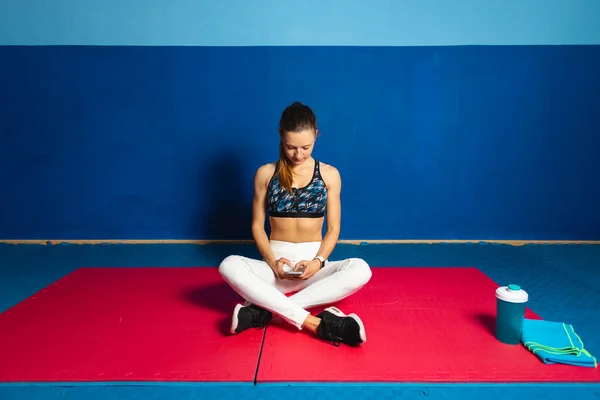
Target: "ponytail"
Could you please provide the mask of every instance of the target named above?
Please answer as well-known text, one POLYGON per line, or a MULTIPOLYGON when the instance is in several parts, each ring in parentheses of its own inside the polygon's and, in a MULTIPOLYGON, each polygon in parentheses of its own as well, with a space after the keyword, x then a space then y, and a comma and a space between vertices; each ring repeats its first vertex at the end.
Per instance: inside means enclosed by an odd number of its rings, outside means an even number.
POLYGON ((293 171, 290 165, 289 166, 289 161, 284 151, 282 142, 280 142, 279 157, 280 155, 279 162, 279 167, 278 172, 280 185, 288 191, 288 192, 292 192, 293 176, 293 171))

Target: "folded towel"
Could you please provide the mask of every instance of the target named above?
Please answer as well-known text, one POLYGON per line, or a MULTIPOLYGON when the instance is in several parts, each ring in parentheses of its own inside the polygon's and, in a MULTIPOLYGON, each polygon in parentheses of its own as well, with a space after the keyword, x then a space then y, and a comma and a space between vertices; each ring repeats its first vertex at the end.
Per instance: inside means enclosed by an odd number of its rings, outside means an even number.
POLYGON ((597 366, 597 361, 584 347, 583 343, 580 338, 575 332, 572 325, 558 322, 525 319, 522 334, 522 341, 523 345, 541 359, 545 364, 564 364, 596 368, 597 366))

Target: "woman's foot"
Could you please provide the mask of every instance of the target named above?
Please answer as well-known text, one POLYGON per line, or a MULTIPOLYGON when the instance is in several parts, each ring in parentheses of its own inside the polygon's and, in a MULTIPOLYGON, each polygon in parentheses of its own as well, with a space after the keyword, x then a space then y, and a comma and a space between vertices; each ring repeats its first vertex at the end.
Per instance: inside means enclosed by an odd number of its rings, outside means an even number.
POLYGON ((338 347, 341 342, 351 346, 356 346, 366 342, 366 334, 364 325, 359 317, 355 314, 351 314, 347 315, 335 307, 329 307, 316 316, 321 320, 317 328, 317 336, 325 340, 331 342, 338 347))
POLYGON ((232 334, 240 333, 250 328, 255 328, 262 329, 272 320, 272 313, 262 308, 246 302, 244 305, 238 304, 236 306, 233 313, 231 326, 230 330, 232 334))

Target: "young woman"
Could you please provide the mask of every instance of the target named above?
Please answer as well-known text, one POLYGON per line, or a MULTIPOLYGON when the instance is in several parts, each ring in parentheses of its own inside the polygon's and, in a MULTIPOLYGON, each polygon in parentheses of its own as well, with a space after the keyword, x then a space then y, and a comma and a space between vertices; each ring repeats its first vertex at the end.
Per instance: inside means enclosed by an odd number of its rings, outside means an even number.
POLYGON ((314 160, 312 153, 318 133, 315 114, 308 106, 295 102, 282 112, 279 129, 280 141, 278 162, 262 165, 255 173, 252 225, 253 238, 263 259, 259 260, 233 255, 223 260, 219 268, 222 277, 247 303, 235 306, 231 327, 231 333, 239 333, 251 327, 262 328, 271 321, 273 312, 300 329, 306 329, 322 339, 336 344, 358 345, 366 341, 365 326, 356 314, 346 315, 335 307, 330 307, 315 316, 306 310, 312 307, 334 303, 353 294, 365 285, 371 278, 370 266, 359 257, 336 261, 327 261, 339 238, 341 214, 341 179, 337 168, 314 160), (271 230, 270 238, 266 233, 264 224, 268 213, 271 230), (322 235, 325 218, 327 223, 326 235, 322 235))

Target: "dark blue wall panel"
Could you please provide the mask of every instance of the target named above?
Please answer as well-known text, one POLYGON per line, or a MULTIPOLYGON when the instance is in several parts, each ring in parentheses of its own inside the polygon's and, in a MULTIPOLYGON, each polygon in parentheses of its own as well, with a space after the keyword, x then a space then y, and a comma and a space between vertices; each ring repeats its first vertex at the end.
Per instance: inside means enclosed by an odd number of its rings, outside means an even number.
POLYGON ((284 107, 296 99, 307 103, 316 110, 322 135, 317 144, 314 157, 337 166, 343 176, 343 239, 600 239, 600 157, 600 46, 331 47, 0 47, 0 179, 0 239, 250 239, 250 208, 254 169, 277 158, 277 122, 284 107))

